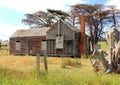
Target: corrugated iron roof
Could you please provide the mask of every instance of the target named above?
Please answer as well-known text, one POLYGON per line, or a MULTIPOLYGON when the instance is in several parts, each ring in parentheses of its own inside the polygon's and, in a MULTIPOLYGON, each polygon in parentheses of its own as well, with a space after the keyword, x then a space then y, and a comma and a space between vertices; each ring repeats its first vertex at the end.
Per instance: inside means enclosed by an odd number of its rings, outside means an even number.
POLYGON ((61 21, 68 26, 68 27, 74 31, 79 32, 80 32, 80 30, 72 25, 64 21, 61 21))
MULTIPOLYGON (((70 24, 62 20, 58 20, 65 24, 72 30, 78 32, 80 32, 79 29, 78 29, 70 24)), ((49 29, 49 30, 46 31, 48 32, 52 29, 53 29, 52 25, 49 29)), ((59 23, 57 21, 54 25, 53 23, 53 26, 59 23)))
POLYGON ((48 27, 43 27, 41 28, 36 28, 26 29, 18 30, 14 33, 13 34, 11 37, 26 37, 39 36, 46 36, 46 31, 50 28, 48 27))

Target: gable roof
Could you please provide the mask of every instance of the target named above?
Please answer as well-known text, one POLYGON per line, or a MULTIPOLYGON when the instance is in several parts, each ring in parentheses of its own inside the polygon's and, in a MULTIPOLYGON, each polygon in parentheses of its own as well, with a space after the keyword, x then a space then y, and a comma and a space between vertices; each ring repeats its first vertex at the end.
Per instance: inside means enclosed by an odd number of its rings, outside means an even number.
POLYGON ((48 27, 44 27, 40 28, 36 28, 26 29, 18 30, 14 33, 12 34, 11 38, 14 37, 26 37, 39 36, 46 36, 46 31, 50 28, 48 27))
POLYGON ((64 21, 61 21, 68 26, 68 27, 74 31, 79 32, 80 32, 80 30, 72 25, 64 21))
POLYGON ((50 27, 47 31, 48 33, 52 28, 53 30, 53 26, 57 24, 59 23, 57 22, 61 21, 62 23, 66 25, 72 30, 78 32, 80 32, 79 29, 76 28, 70 24, 62 20, 59 20, 59 21, 58 21, 50 27))

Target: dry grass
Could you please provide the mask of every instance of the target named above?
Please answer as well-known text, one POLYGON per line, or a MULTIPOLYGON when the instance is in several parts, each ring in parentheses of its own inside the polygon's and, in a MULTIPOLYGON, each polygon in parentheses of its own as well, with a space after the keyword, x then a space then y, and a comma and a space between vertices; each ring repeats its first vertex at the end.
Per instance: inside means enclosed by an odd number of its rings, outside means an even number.
MULTIPOLYGON (((94 72, 89 59, 80 59, 81 66, 79 68, 75 67, 71 68, 61 68, 62 60, 63 62, 64 58, 48 57, 48 73, 44 73, 44 60, 42 56, 40 59, 40 70, 43 72, 39 74, 36 75, 36 73, 33 71, 33 72, 31 75, 31 71, 34 70, 36 67, 36 57, 34 56, 21 56, 5 55, 8 54, 7 51, 2 51, 4 50, 0 51, 0 67, 2 70, 0 68, 0 76, 3 74, 4 74, 4 77, 0 77, 1 81, 0 79, 0 82, 2 82, 2 85, 39 85, 37 84, 42 85, 119 85, 120 78, 119 75, 115 74, 114 73, 109 75, 104 73, 104 70, 103 70, 98 73, 100 77, 96 76, 95 72, 94 72), (34 74, 37 76, 34 76, 33 74, 34 74)), ((73 58, 72 60, 74 60, 73 58)))
POLYGON ((24 57, 22 56, 6 56, 8 57, 4 56, 1 56, 0 59, 0 66, 5 67, 3 68, 8 68, 18 70, 23 70, 27 69, 32 66, 34 66, 35 58, 33 57, 30 58, 25 56, 24 57))
MULTIPOLYGON (((12 69, 20 71, 26 71, 36 68, 36 56, 18 56, 10 55, 9 56, 8 51, 4 50, 0 50, 0 67, 12 69)), ((61 63, 61 59, 59 58, 54 58, 48 57, 48 64, 49 68, 56 68, 57 69, 61 67, 59 66, 61 63)), ((40 58, 40 68, 43 69, 44 69, 44 59, 42 55, 40 58)))
MULTIPOLYGON (((36 56, 19 56, 9 55, 8 51, 9 53, 9 51, 4 50, 0 50, 0 67, 12 69, 22 71, 26 71, 36 68, 36 56)), ((49 70, 55 70, 55 69, 59 70, 57 69, 61 70, 61 66, 63 62, 67 59, 68 60, 72 60, 72 61, 75 59, 65 58, 50 57, 47 58, 48 62, 48 66, 49 70)), ((81 64, 82 64, 82 68, 85 68, 85 70, 87 66, 87 69, 92 69, 90 62, 88 59, 79 59, 81 64)), ((44 69, 44 59, 41 55, 40 60, 40 69, 44 69)), ((78 63, 78 60, 77 61, 78 63)))

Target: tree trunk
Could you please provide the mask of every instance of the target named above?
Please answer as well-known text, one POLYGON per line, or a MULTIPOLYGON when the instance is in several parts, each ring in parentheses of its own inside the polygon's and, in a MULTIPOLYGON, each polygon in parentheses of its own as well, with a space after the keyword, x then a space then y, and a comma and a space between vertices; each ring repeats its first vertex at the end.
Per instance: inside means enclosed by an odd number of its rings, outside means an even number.
POLYGON ((92 27, 90 27, 90 39, 92 48, 91 51, 92 53, 94 50, 94 40, 93 36, 94 38, 92 31, 92 27))

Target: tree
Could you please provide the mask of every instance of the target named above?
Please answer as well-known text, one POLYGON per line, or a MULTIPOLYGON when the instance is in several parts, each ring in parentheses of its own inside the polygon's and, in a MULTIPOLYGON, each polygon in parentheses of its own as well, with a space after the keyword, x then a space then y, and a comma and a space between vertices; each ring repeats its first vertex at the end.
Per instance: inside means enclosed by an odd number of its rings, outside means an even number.
POLYGON ((28 14, 24 15, 27 17, 21 21, 23 22, 23 23, 27 25, 28 25, 33 28, 38 27, 48 27, 55 23, 56 22, 61 19, 62 20, 74 26, 75 24, 76 26, 76 21, 78 21, 78 19, 69 12, 70 13, 65 12, 61 10, 47 9, 47 12, 41 11, 36 12, 32 14, 28 14))
POLYGON ((107 6, 109 9, 106 9, 106 6, 105 6, 101 4, 90 5, 88 4, 78 4, 71 6, 71 11, 73 15, 77 16, 81 16, 81 15, 85 16, 86 24, 87 24, 89 28, 88 28, 90 32, 90 37, 91 41, 90 39, 92 46, 92 50, 93 48, 92 52, 94 49, 94 45, 97 44, 98 41, 102 38, 103 38, 103 34, 105 34, 104 30, 104 26, 105 28, 107 24, 116 26, 117 23, 120 17, 120 12, 117 8, 116 10, 116 6, 113 5, 107 6))
POLYGON ((59 10, 47 9, 48 12, 55 16, 56 20, 60 20, 59 19, 63 20, 68 23, 74 26, 75 26, 77 18, 78 17, 73 16, 70 11, 69 13, 68 13, 61 10, 59 10))
POLYGON ((48 9, 47 10, 50 14, 54 16, 55 19, 60 19, 65 20, 67 16, 68 18, 69 16, 69 14, 61 10, 48 9))
POLYGON ((103 30, 103 26, 106 19, 106 16, 111 12, 108 10, 103 10, 104 6, 105 5, 99 4, 92 5, 86 4, 77 4, 72 6, 71 5, 71 9, 74 16, 75 15, 81 16, 81 15, 85 16, 86 24, 88 25, 90 33, 90 39, 92 46, 92 52, 94 49, 94 45, 97 44, 98 40, 100 39, 102 34, 104 33, 103 30))
POLYGON ((111 23, 115 26, 116 26, 118 21, 120 18, 120 10, 117 9, 115 5, 110 5, 106 7, 110 10, 109 17, 109 23, 111 23))
POLYGON ((46 12, 41 11, 37 11, 39 12, 36 12, 32 14, 28 14, 24 15, 27 17, 21 21, 24 23, 25 23, 25 24, 30 26, 31 27, 42 27, 43 26, 48 27, 52 25, 53 23, 54 16, 53 16, 50 14, 46 12))

